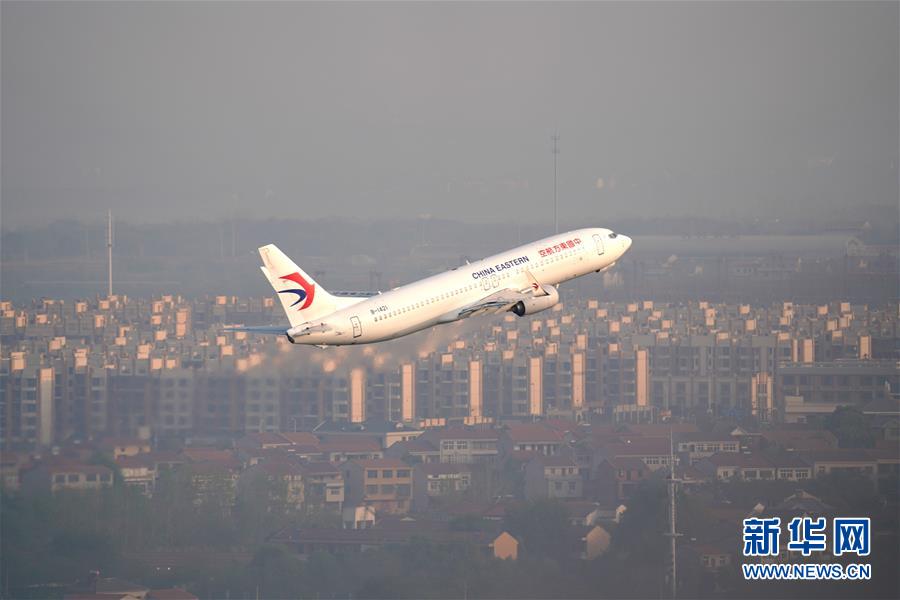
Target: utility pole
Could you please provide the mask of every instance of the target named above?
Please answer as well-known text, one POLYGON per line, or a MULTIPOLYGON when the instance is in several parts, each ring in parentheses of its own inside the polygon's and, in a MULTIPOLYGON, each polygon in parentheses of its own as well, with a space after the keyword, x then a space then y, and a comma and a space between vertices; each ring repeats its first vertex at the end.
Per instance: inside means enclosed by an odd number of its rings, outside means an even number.
POLYGON ((675 523, 676 515, 675 502, 677 481, 675 477, 674 462, 674 448, 673 433, 670 428, 670 466, 669 489, 670 527, 669 531, 666 535, 670 538, 671 550, 670 580, 671 586, 671 598, 677 598, 677 572, 676 549, 676 540, 681 534, 676 532, 676 527, 675 523))
POLYGON ((112 280, 112 260, 113 238, 113 230, 111 210, 108 210, 107 251, 108 249, 108 297, 111 297, 113 293, 112 280))
POLYGON ((553 192, 554 198, 554 232, 559 233, 558 208, 558 158, 559 152, 558 143, 560 139, 558 132, 552 135, 551 138, 553 145, 552 151, 554 159, 554 188, 553 192))

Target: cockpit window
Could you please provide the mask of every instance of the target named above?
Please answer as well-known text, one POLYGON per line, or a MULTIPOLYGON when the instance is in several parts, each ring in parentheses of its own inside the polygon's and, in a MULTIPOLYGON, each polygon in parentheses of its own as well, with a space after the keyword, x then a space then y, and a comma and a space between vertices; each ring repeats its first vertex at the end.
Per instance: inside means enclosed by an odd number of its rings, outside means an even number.
POLYGON ((614 232, 610 232, 608 236, 611 239, 616 239, 618 234, 614 232))

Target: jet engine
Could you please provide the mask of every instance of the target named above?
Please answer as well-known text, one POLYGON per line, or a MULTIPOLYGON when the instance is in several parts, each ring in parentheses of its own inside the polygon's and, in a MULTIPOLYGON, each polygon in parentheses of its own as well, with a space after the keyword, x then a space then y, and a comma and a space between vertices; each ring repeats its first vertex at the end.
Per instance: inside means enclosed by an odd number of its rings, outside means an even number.
POLYGON ((522 300, 513 305, 509 310, 519 316, 523 316, 539 312, 550 308, 559 302, 559 295, 558 291, 554 286, 548 285, 540 286, 546 295, 538 296, 532 296, 525 300, 522 300))

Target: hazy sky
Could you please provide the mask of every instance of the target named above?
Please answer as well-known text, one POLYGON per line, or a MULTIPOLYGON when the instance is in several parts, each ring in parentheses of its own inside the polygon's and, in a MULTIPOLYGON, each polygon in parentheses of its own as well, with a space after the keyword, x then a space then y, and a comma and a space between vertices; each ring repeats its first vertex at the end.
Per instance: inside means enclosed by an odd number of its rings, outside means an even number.
POLYGON ((562 221, 602 224, 609 215, 699 214, 756 216, 761 213, 898 202, 900 3, 463 3, 100 3, 2 2, 2 219, 5 228, 65 217, 97 219, 110 205, 119 217, 134 221, 259 216, 325 217, 330 216, 390 217, 426 214, 470 220, 552 220, 552 130, 561 133, 560 190, 562 221))

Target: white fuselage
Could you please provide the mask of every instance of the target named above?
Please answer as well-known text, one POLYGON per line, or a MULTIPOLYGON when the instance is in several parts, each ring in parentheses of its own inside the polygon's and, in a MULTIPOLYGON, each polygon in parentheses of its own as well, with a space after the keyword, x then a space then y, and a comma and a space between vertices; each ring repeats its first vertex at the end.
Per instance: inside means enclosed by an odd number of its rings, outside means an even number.
POLYGON ((528 290, 536 279, 541 285, 556 285, 583 275, 611 267, 628 249, 632 242, 627 236, 614 234, 609 229, 589 228, 560 233, 394 289, 359 301, 309 323, 325 325, 324 331, 305 335, 294 340, 296 344, 327 345, 363 344, 398 338, 443 323, 455 321, 459 310, 503 289, 528 290))

